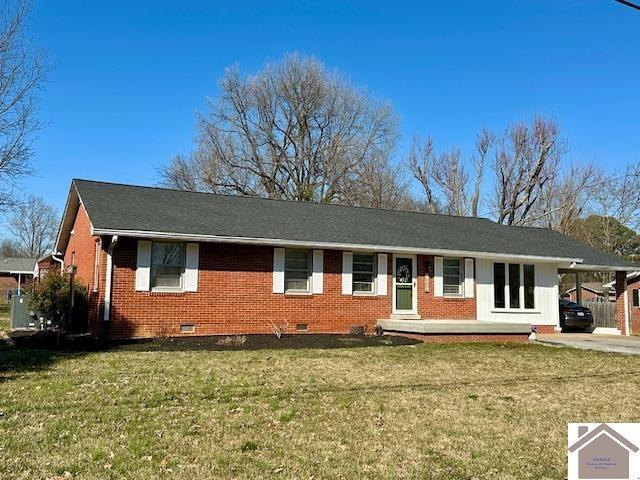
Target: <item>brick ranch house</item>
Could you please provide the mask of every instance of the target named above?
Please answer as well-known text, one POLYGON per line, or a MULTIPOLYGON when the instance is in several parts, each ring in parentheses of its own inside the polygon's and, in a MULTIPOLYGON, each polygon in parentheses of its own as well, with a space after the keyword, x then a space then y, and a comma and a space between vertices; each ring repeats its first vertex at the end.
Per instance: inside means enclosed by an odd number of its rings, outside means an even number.
MULTIPOLYGON (((502 226, 486 219, 198 193, 73 179, 56 244, 66 269, 71 264, 89 291, 89 326, 91 333, 119 339, 161 336, 271 333, 271 325, 285 326, 288 333, 345 333, 358 326, 372 334, 376 329, 425 336, 432 340, 461 340, 525 339, 534 325, 538 331, 552 332, 558 325, 558 271, 602 270, 617 271, 617 302, 621 313, 629 311, 625 277, 634 267, 623 259, 595 250, 573 239, 547 229, 502 226)), ((628 317, 622 314, 618 326, 622 333, 630 333, 628 317)))

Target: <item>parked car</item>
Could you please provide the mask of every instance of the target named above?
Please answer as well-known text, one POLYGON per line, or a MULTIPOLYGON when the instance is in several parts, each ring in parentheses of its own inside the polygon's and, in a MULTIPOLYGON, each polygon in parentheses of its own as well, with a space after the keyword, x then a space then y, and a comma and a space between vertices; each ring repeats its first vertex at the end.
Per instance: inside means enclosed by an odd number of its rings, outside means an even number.
POLYGON ((560 326, 562 329, 569 328, 578 328, 585 329, 593 326, 593 317, 590 309, 582 306, 575 302, 565 299, 561 299, 559 303, 560 309, 560 326))

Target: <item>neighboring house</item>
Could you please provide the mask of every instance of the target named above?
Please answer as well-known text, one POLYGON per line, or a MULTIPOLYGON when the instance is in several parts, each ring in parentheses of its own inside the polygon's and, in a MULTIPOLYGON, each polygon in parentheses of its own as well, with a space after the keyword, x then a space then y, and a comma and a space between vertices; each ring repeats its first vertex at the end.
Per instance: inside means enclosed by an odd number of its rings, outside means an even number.
POLYGON ((48 273, 53 270, 57 270, 60 266, 60 262, 55 260, 53 252, 38 258, 35 274, 35 277, 40 280, 48 273))
MULTIPOLYGON (((609 302, 609 289, 605 287, 600 283, 596 282, 585 282, 581 284, 581 302, 609 302)), ((575 286, 564 291, 563 298, 567 298, 576 303, 578 300, 577 290, 575 286)))
POLYGON ((20 291, 25 283, 33 279, 36 269, 36 258, 5 257, 0 259, 0 294, 3 301, 8 301, 13 291, 17 290, 20 291))
MULTIPOLYGON (((64 257, 64 269, 74 264, 78 279, 86 284, 89 294, 89 323, 92 333, 117 338, 150 337, 158 335, 269 334, 273 325, 286 326, 288 332, 345 333, 358 326, 372 333, 377 325, 386 330, 446 337, 483 338, 528 334, 532 324, 540 331, 553 331, 558 325, 558 271, 615 271, 621 287, 631 266, 626 260, 600 251, 549 229, 501 226, 487 219, 209 194, 79 180, 73 180, 55 247, 64 257)), ((624 300, 620 294, 616 305, 624 300)))
POLYGON ((569 446, 569 453, 578 452, 578 478, 585 479, 625 479, 629 477, 630 454, 638 452, 639 448, 608 425, 602 424, 589 431, 587 426, 579 426, 579 439, 573 444, 569 446))

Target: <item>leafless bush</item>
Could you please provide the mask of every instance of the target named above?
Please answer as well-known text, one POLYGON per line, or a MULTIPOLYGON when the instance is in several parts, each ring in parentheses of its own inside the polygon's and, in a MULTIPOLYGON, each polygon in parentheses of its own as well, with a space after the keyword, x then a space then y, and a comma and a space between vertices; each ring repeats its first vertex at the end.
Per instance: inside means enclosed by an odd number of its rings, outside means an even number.
POLYGON ((166 339, 170 337, 170 329, 168 325, 163 323, 157 326, 154 333, 154 338, 159 339, 166 339))
POLYGON ((267 323, 272 333, 279 339, 283 336, 282 335, 286 333, 289 325, 289 321, 285 321, 282 323, 276 324, 274 321, 270 320, 267 323))

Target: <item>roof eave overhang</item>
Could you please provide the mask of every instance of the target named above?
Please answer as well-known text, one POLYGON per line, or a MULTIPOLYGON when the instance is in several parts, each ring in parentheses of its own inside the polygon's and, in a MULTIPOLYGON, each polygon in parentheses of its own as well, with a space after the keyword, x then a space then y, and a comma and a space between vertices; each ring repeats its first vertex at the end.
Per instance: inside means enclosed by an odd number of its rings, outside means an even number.
POLYGON ((632 272, 637 270, 637 266, 631 266, 609 265, 594 265, 579 263, 567 266, 564 270, 576 271, 605 272, 612 272, 619 271, 632 272))
POLYGON ((580 263, 584 260, 580 258, 531 255, 445 249, 422 248, 382 245, 342 243, 334 242, 318 242, 265 238, 242 237, 162 232, 142 231, 100 228, 94 228, 93 235, 116 235, 124 237, 147 238, 187 241, 219 243, 232 243, 252 245, 260 245, 341 250, 378 251, 394 253, 415 254, 464 256, 485 259, 521 260, 530 261, 560 263, 580 263))

